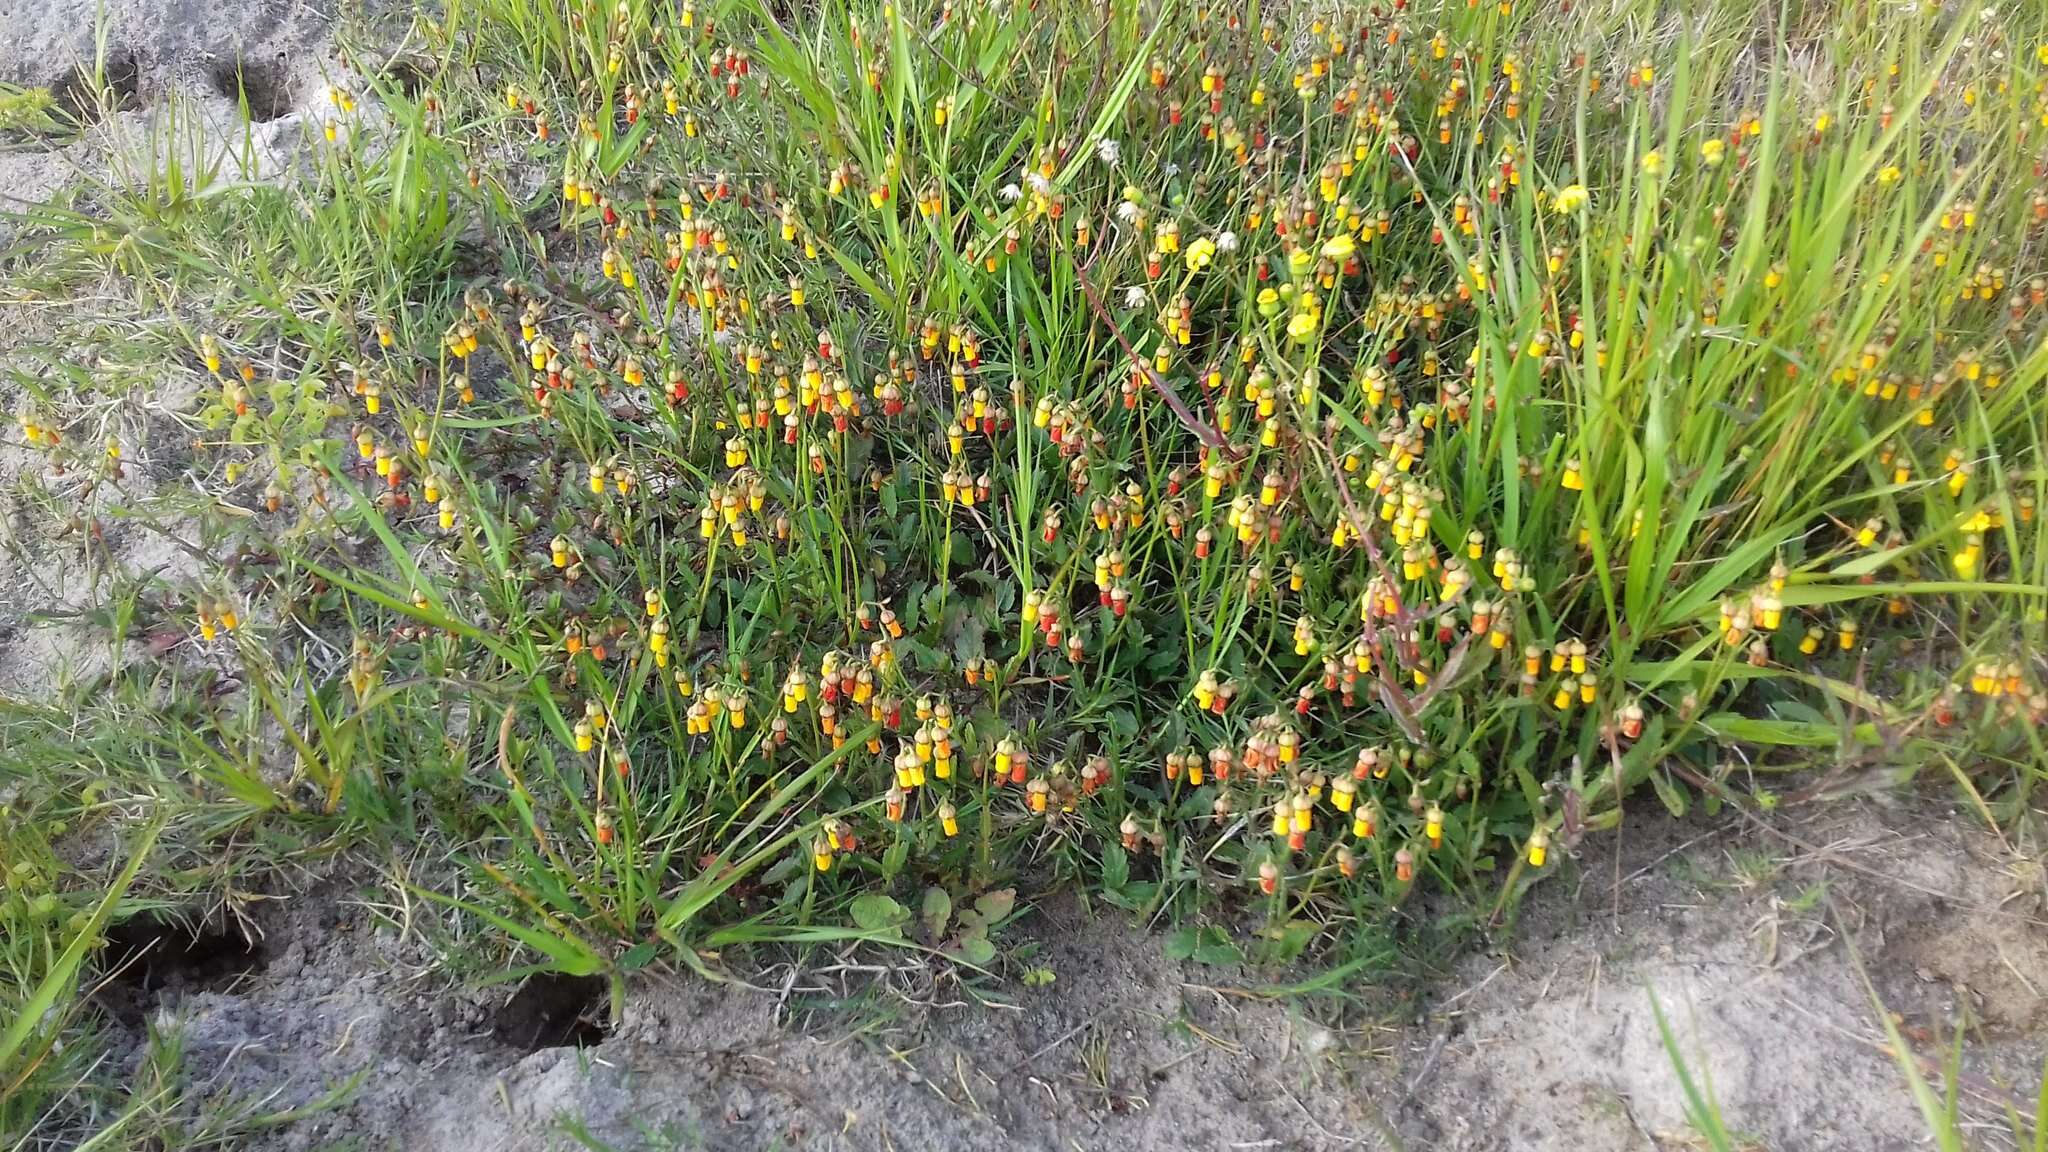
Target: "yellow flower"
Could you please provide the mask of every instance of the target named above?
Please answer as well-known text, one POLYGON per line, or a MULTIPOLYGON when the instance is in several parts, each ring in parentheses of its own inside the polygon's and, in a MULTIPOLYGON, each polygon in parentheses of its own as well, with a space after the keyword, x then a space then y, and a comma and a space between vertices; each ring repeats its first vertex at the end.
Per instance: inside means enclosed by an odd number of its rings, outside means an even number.
POLYGON ((1353 239, 1349 234, 1339 233, 1322 244, 1321 253, 1324 257, 1334 260, 1343 260, 1352 254, 1355 247, 1353 239))
POLYGON ((1586 188, 1579 184, 1572 184, 1561 189, 1554 195, 1553 210, 1560 214, 1566 214, 1582 210, 1589 201, 1589 194, 1586 188))
POLYGON ((1711 138, 1701 143, 1699 153, 1702 160, 1709 167, 1718 166, 1724 157, 1726 145, 1724 141, 1718 138, 1711 138))
POLYGON ((1876 178, 1880 184, 1887 185, 1897 182, 1902 176, 1902 170, 1896 165, 1887 165, 1878 172, 1876 178))
POLYGON ((1289 335, 1298 341, 1305 343, 1313 338, 1319 321, 1315 314, 1307 312, 1300 312, 1290 319, 1288 326, 1289 335))
POLYGON ((1642 170, 1647 174, 1653 176, 1661 175, 1665 169, 1665 162, 1661 152, 1655 149, 1644 154, 1640 162, 1642 170))
POLYGON ((1198 237, 1189 244, 1184 254, 1184 262, 1189 272, 1199 272, 1205 270, 1211 262, 1217 250, 1216 244, 1207 237, 1198 237))

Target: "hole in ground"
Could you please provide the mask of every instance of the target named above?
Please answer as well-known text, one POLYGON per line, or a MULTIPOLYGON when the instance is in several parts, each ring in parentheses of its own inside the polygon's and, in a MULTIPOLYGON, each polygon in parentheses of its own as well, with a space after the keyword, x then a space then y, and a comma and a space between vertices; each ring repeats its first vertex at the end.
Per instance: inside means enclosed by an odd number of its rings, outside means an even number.
POLYGON ((135 917, 108 928, 100 965, 107 976, 99 998, 115 1017, 129 1024, 139 1024, 151 1005, 165 993, 228 987, 239 977, 262 969, 265 959, 262 947, 235 926, 186 921, 172 915, 152 913, 135 917))
POLYGON ((257 123, 268 122, 282 117, 292 111, 293 89, 284 60, 239 59, 224 60, 215 63, 208 75, 209 85, 214 92, 232 101, 246 100, 250 121, 257 123))
POLYGON ((99 76, 90 64, 79 65, 50 87, 59 105, 77 124, 88 125, 101 122, 104 113, 140 108, 139 82, 140 70, 137 55, 125 50, 109 50, 99 76), (107 95, 103 106, 101 95, 102 87, 107 95))
POLYGON ((422 66, 410 60, 393 60, 383 73, 383 79, 394 87, 408 99, 417 99, 428 86, 431 77, 422 66))
POLYGON ((529 1053, 555 1047, 593 1047, 605 1038, 606 982, 602 977, 581 977, 543 973, 531 977, 496 1014, 492 1034, 501 1042, 529 1053))

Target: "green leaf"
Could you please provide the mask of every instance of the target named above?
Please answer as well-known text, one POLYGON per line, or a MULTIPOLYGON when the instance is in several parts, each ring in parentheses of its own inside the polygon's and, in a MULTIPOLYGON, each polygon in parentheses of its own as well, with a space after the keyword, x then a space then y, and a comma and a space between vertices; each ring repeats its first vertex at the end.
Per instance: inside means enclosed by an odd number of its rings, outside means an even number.
POLYGON ((1731 1149, 1736 1146, 1725 1128, 1718 1106, 1695 1080, 1680 1051, 1677 1039, 1664 1014, 1653 987, 1646 987, 1652 1011, 1666 1054, 1679 1080, 1688 1121, 1706 1138, 1709 1148, 1731 1149))
POLYGON ((1015 904, 1016 896, 1014 888, 1005 888, 985 893, 975 899, 975 909, 987 926, 993 927, 1009 916, 1015 904))
POLYGON ((906 836, 899 836, 884 852, 880 861, 881 872, 885 879, 892 879, 901 873, 907 860, 910 839, 906 836))
POLYGON ((1669 774, 1661 770, 1656 770, 1649 773, 1649 778, 1657 794, 1674 817, 1683 819, 1689 807, 1689 794, 1683 786, 1670 778, 1669 774))
POLYGON ((1240 950, 1219 928, 1204 929, 1204 938, 1194 951, 1193 958, 1196 962, 1208 965, 1227 965, 1240 963, 1243 959, 1240 950))
POLYGON ((627 971, 636 971, 646 967, 654 958, 657 952, 657 945, 651 941, 643 941, 629 949, 621 956, 618 963, 620 968, 627 971))
POLYGON ((1242 962, 1241 953, 1223 930, 1214 926, 1195 927, 1189 926, 1181 929, 1169 937, 1165 945, 1165 953, 1169 959, 1195 962, 1210 965, 1224 965, 1242 962))
POLYGON ((1107 902, 1127 910, 1141 912, 1149 907, 1158 890, 1158 883, 1150 881, 1126 884, 1123 888, 1105 891, 1102 896, 1107 902))
POLYGON ((889 896, 879 893, 867 893, 855 898, 849 909, 852 921, 859 928, 870 931, 878 931, 899 926, 909 919, 909 911, 889 896))
POLYGON ((951 899, 945 888, 934 886, 926 891, 923 901, 921 916, 928 938, 934 940, 942 937, 951 919, 952 905, 951 899))
POLYGON ((1103 883, 1105 888, 1112 892, 1122 889, 1127 884, 1129 877, 1129 856, 1119 844, 1111 844, 1105 850, 1103 860, 1103 883))
POLYGON ((984 936, 972 936, 960 940, 953 953, 958 958, 976 967, 985 968, 995 959, 997 951, 994 945, 984 936))
POLYGON ((1296 959, 1319 932, 1319 925, 1313 921, 1296 918, 1264 931, 1267 943, 1261 950, 1263 959, 1272 963, 1287 963, 1296 959))
POLYGON ((1704 717, 1701 722, 1702 727, 1728 740, 1760 745, 1817 748, 1835 748, 1852 739, 1866 743, 1877 743, 1876 729, 1867 724, 1857 725, 1846 733, 1834 724, 1782 719, 1751 718, 1721 711, 1704 717))

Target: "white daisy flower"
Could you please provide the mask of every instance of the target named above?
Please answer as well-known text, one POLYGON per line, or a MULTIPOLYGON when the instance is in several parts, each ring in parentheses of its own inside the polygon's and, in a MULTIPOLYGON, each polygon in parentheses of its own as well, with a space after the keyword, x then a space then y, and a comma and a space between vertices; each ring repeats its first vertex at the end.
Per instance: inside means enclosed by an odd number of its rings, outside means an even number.
POLYGON ((1134 202, 1127 199, 1119 203, 1115 211, 1118 218, 1127 223, 1133 222, 1142 209, 1134 202))
POLYGON ((1035 170, 1027 175, 1026 180, 1032 191, 1044 196, 1051 191, 1051 182, 1041 173, 1035 170))
POLYGON ((1104 165, 1113 166, 1117 163, 1120 156, 1120 145, 1118 141, 1108 138, 1104 138, 1097 143, 1096 152, 1098 158, 1104 165))
POLYGON ((1224 231, 1216 237, 1215 243, 1218 251, 1226 253, 1235 251, 1238 246, 1238 239, 1234 231, 1224 231))
POLYGON ((1126 289, 1124 293, 1124 304, 1126 308, 1137 309, 1145 306, 1148 302, 1148 293, 1144 287, 1134 285, 1126 289))
POLYGON ((1020 200, 1023 194, 1022 190, 1015 182, 1001 187, 998 194, 1004 201, 1013 202, 1020 200))

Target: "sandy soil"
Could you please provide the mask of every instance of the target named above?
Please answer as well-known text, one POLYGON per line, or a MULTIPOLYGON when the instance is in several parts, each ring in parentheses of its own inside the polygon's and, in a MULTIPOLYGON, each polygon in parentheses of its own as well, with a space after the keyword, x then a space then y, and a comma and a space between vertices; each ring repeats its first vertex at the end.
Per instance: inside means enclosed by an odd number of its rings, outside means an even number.
MULTIPOLYGON (((1022 893, 1032 910, 1009 944, 1030 943, 1053 982, 965 987, 954 973, 895 955, 810 955, 721 987, 692 976, 636 976, 616 1028, 585 989, 540 985, 477 989, 452 978, 416 927, 428 910, 400 902, 371 868, 345 865, 227 909, 194 909, 206 932, 138 925, 118 941, 112 961, 134 961, 104 995, 117 1060, 134 1065, 147 1027, 178 1030, 189 1067, 211 1087, 282 1109, 346 1088, 344 1102, 258 1140, 261 1149, 350 1147, 458 1152, 572 1147, 566 1124, 613 1148, 818 1149, 1672 1149, 1692 1147, 1684 1101, 1650 1006, 1661 1005, 1692 1068, 1708 1077, 1732 1127, 1771 1149, 1916 1148, 1926 1141, 1879 1022, 1880 998, 1929 1070, 1962 1022, 1965 1102, 1982 1118, 2032 1099, 2048 1017, 2048 928, 2038 847, 1999 843, 1971 815, 1867 798, 1773 817, 1773 831, 1735 821, 1677 823, 1642 801, 1621 834, 1595 839, 1532 897, 1514 931, 1463 953, 1448 971, 1393 973, 1358 982, 1347 1001, 1274 999, 1253 990, 1287 976, 1167 960, 1160 935, 1064 896, 1022 893)), ((231 115, 236 61, 267 134, 286 142, 333 67, 326 12, 306 5, 129 0, 114 5, 109 57, 133 127, 175 96, 231 115)), ((118 650, 91 616, 117 573, 177 572, 185 557, 159 533, 115 525, 88 563, 79 542, 29 530, 23 494, 62 483, 1 448, 0 691, 27 695, 149 654, 144 637, 118 650)), ((64 85, 93 50, 90 1, 0 0, 0 80, 64 85)), ((0 149, 0 191, 37 200, 104 159, 109 142, 90 133, 57 155, 0 149)), ((145 429, 191 399, 168 388, 139 394, 122 416, 145 429)), ((162 467, 139 466, 134 504, 177 480, 168 427, 162 467)), ((33 331, 35 316, 9 313, 7 332, 33 331)))
POLYGON ((78 173, 104 171, 108 152, 138 149, 155 114, 174 102, 221 127, 216 137, 224 143, 240 136, 237 108, 246 95, 253 123, 251 134, 259 154, 273 154, 299 136, 301 116, 319 106, 327 78, 342 73, 329 34, 336 11, 327 3, 225 0, 0 0, 0 81, 53 89, 65 104, 77 110, 90 105, 88 80, 98 58, 108 87, 119 97, 116 114, 52 158, 32 149, 0 149, 0 200, 34 201, 48 197, 78 173), (99 54, 97 31, 102 8, 106 16, 105 53, 99 54))
POLYGON ((1924 1146, 1926 1137, 1883 1033, 1877 1003, 1893 1013, 1928 1078, 1938 1080, 1943 1045, 1965 1024, 1965 1094, 1980 1112, 2029 1099, 2040 1073, 2042 992, 2048 957, 2039 867, 2011 867, 2012 850, 1967 826, 1967 817, 1928 806, 1843 800, 1817 817, 1723 830, 1677 823, 1643 805, 1618 842, 1589 844, 1580 874, 1535 897, 1519 930, 1500 955, 1470 956, 1432 998, 1426 1025, 1405 1035, 1400 1065, 1419 1077, 1418 1108, 1403 1126, 1425 1147, 1636 1148, 1685 1147, 1686 1105, 1650 1006, 1656 998, 1693 1073, 1709 1079, 1731 1130, 1776 1149, 1886 1149, 1924 1146))
MULTIPOLYGON (((544 983, 474 991, 452 981, 373 873, 331 877, 285 899, 241 904, 250 944, 218 912, 202 938, 171 930, 105 996, 132 1062, 146 1022, 180 1030, 188 1062, 210 1085, 276 1109, 309 1104, 337 1085, 353 1086, 342 1105, 259 1139, 256 1148, 370 1147, 466 1152, 574 1147, 570 1129, 621 1149, 1394 1148, 1583 1150, 1692 1148, 1683 1095, 1650 1008, 1655 996, 1693 1073, 1712 1084, 1730 1128, 1774 1150, 1920 1148, 1926 1140, 1876 1012, 1881 997, 1930 1076, 1962 1022, 1965 1107, 1986 1121, 2029 1103, 2039 1074, 2048 942, 2038 878, 2005 867, 2010 851, 1949 812, 1857 800, 1769 832, 1677 822, 1649 813, 1538 889, 1501 948, 1471 950, 1445 974, 1383 972, 1355 983, 1348 1001, 1275 998, 1256 991, 1291 975, 1167 960, 1160 935, 1060 894, 1041 898, 1007 942, 1055 976, 1048 986, 994 982, 972 990, 942 965, 878 953, 809 956, 721 987, 694 976, 636 976, 619 1026, 607 1029, 603 991, 544 983)), ((117 959, 152 939, 147 928, 117 942, 117 959)))

